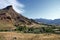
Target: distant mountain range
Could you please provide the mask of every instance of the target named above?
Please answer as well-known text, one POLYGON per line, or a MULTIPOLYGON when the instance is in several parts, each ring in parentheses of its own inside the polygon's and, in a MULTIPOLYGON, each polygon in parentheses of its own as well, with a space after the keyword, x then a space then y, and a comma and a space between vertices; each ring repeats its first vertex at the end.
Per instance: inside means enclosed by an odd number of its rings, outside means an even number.
POLYGON ((49 24, 53 24, 60 25, 60 19, 53 19, 55 20, 45 19, 41 18, 39 19, 34 19, 36 22, 41 23, 49 24))

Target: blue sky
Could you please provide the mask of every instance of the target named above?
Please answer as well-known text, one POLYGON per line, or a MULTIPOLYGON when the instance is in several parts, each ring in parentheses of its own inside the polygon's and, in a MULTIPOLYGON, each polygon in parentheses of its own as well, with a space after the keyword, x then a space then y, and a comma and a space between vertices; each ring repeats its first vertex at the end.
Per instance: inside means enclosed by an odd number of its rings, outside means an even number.
POLYGON ((24 8, 25 12, 21 15, 27 16, 25 17, 36 19, 34 18, 39 18, 52 19, 56 19, 60 18, 60 0, 18 0, 18 2, 22 3, 25 7, 24 8))
POLYGON ((9 5, 12 5, 14 10, 19 13, 20 13, 25 16, 29 18, 36 19, 34 18, 38 18, 51 19, 56 19, 60 18, 60 0, 0 0, 0 9, 1 9, 9 5))

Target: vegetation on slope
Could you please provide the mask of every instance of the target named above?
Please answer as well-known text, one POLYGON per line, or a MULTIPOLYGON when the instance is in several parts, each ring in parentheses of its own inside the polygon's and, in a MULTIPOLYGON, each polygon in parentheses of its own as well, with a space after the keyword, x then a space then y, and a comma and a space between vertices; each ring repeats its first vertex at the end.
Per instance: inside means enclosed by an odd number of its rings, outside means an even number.
POLYGON ((42 27, 35 27, 37 28, 31 27, 22 26, 18 26, 14 25, 16 26, 16 31, 18 31, 26 33, 38 33, 36 34, 43 33, 57 33, 55 32, 59 33, 60 33, 60 32, 57 31, 60 31, 60 27, 55 27, 57 26, 50 25, 46 27, 44 26, 45 27, 40 26, 42 27))

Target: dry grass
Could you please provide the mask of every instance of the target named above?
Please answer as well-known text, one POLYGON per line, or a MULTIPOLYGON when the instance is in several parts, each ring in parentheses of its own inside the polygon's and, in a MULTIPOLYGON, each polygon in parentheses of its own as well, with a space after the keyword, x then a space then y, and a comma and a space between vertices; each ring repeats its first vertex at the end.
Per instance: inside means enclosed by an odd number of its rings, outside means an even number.
POLYGON ((0 30, 10 30, 14 28, 16 27, 11 23, 10 23, 3 21, 0 20, 0 30))
POLYGON ((0 32, 0 40, 60 40, 60 35, 56 34, 45 34, 47 33, 41 34, 31 34, 25 33, 27 34, 23 33, 11 32, 0 32))

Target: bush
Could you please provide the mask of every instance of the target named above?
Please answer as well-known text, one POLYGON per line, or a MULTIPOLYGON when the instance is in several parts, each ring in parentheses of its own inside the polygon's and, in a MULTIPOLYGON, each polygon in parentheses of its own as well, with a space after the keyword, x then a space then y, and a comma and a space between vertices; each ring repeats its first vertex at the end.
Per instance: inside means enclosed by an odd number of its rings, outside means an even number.
POLYGON ((36 34, 40 33, 40 29, 39 28, 35 28, 33 32, 34 33, 38 33, 36 34))
POLYGON ((16 30, 22 31, 26 30, 26 27, 24 26, 19 26, 19 28, 18 26, 16 30))
POLYGON ((50 32, 48 33, 54 32, 52 28, 48 27, 42 27, 43 31, 47 33, 50 32))
POLYGON ((23 26, 17 26, 16 30, 19 31, 21 31, 25 33, 38 33, 36 34, 41 33, 50 33, 54 32, 52 28, 50 27, 42 27, 36 28, 23 26))

